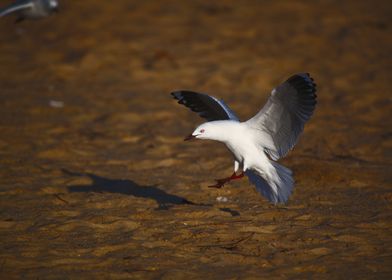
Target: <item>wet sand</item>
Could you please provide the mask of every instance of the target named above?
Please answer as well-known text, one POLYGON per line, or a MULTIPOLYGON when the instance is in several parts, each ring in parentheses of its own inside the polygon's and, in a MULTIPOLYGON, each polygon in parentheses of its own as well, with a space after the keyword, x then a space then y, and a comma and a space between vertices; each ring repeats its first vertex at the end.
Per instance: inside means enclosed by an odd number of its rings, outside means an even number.
POLYGON ((201 1, 97 1, 64 1, 60 14, 44 20, 14 24, 11 17, 0 19, 0 60, 0 275, 2 279, 74 279, 83 278, 130 279, 279 279, 283 278, 352 279, 390 279, 392 274, 392 173, 391 24, 392 6, 389 1, 278 1, 220 1, 216 3, 201 1), (224 177, 232 173, 232 158, 224 146, 213 142, 185 143, 181 140, 203 121, 198 116, 176 104, 169 94, 173 90, 185 88, 213 94, 222 98, 245 120, 257 112, 264 103, 271 89, 295 72, 309 71, 318 83, 318 108, 296 147, 281 163, 295 171, 296 188, 287 205, 273 206, 261 197, 246 180, 234 182, 221 189, 208 189, 214 178, 224 177), (227 202, 216 201, 219 196, 227 197, 227 202))

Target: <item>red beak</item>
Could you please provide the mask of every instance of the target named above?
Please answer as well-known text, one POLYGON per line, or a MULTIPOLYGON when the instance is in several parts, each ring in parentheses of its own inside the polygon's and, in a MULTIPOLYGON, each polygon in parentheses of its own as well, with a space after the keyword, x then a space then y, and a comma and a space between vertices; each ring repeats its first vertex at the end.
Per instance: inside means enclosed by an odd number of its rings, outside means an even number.
POLYGON ((196 137, 191 134, 184 138, 184 141, 186 141, 190 140, 195 139, 195 138, 196 137))

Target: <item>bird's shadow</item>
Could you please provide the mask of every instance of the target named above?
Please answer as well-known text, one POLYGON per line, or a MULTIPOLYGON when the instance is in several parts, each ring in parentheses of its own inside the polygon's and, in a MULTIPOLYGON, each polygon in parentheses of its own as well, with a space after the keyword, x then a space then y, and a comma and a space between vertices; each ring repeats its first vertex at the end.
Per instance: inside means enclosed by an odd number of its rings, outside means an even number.
POLYGON ((62 172, 70 176, 87 177, 91 179, 92 183, 89 185, 76 185, 68 186, 68 191, 72 193, 83 192, 101 192, 116 193, 130 195, 137 197, 152 199, 156 201, 158 205, 158 210, 166 210, 176 205, 187 205, 210 206, 212 205, 194 203, 182 197, 168 193, 154 186, 140 186, 131 180, 123 179, 110 179, 89 173, 80 173, 62 169, 62 172))

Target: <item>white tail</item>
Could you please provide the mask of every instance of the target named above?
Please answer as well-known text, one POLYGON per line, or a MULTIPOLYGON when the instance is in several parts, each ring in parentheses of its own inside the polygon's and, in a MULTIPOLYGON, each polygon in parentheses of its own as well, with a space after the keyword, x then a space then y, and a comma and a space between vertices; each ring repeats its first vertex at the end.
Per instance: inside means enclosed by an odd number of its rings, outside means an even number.
POLYGON ((247 170, 245 173, 248 177, 251 183, 254 184, 258 192, 259 192, 271 202, 275 203, 286 203, 293 189, 294 185, 294 181, 292 177, 292 171, 289 169, 275 162, 270 161, 274 168, 277 176, 272 176, 272 178, 264 179, 260 172, 258 172, 255 170, 247 170))

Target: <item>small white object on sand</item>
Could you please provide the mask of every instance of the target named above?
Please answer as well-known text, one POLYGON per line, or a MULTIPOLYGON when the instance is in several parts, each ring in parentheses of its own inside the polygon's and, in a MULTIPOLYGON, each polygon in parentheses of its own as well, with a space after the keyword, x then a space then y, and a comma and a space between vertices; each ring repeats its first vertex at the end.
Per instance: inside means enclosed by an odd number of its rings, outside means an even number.
POLYGON ((52 100, 49 101, 49 106, 55 108, 63 108, 64 106, 64 102, 60 101, 52 100))

